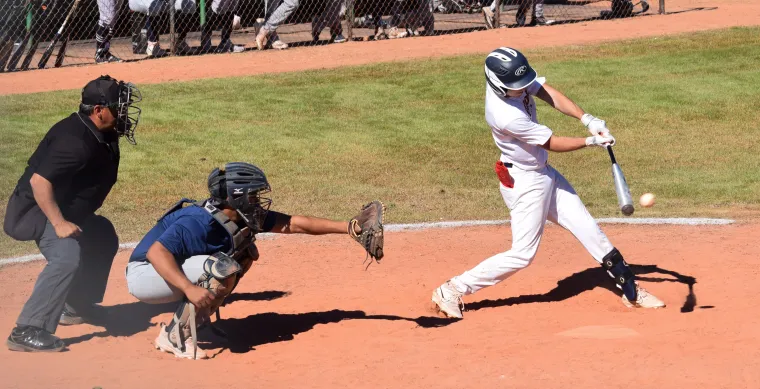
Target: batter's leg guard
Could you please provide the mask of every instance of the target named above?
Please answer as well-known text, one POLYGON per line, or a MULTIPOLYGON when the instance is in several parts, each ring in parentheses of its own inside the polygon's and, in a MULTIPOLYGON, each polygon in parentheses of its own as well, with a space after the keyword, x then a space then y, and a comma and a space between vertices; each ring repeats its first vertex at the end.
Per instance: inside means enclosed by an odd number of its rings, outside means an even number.
POLYGON ((625 261, 621 253, 615 247, 613 250, 604 257, 602 261, 602 266, 614 280, 618 288, 622 290, 624 294, 629 301, 636 301, 637 295, 637 289, 635 281, 635 277, 625 261))

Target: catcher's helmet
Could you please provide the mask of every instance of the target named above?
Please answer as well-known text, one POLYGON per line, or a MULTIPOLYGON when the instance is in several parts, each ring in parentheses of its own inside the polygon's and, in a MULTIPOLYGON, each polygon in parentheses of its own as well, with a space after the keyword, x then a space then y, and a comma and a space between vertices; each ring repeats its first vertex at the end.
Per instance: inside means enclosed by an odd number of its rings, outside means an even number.
POLYGON ((485 61, 485 75, 487 83, 498 95, 505 96, 508 90, 517 90, 525 88, 529 85, 536 79, 537 75, 535 71, 529 64, 527 59, 523 54, 516 50, 508 47, 501 47, 491 52, 487 57, 485 61))
POLYGON ((227 206, 236 210, 242 217, 247 225, 255 232, 261 231, 261 226, 271 204, 271 199, 260 196, 270 191, 270 186, 263 171, 256 166, 245 162, 232 162, 226 164, 223 169, 215 168, 208 177, 208 187, 211 197, 211 201, 216 205, 227 206))

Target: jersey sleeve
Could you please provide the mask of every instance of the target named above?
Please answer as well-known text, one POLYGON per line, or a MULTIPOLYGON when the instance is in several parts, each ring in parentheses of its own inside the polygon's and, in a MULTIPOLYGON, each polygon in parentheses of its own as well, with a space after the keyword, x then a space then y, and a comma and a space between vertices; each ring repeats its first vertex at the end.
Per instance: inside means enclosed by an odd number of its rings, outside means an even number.
POLYGON ((44 155, 39 165, 34 172, 43 177, 52 183, 62 182, 70 178, 77 172, 84 167, 89 157, 89 153, 84 148, 81 140, 77 140, 66 136, 56 136, 51 139, 47 149, 48 153, 44 155))
POLYGON ((533 122, 526 117, 522 117, 509 122, 504 128, 504 130, 514 137, 525 143, 532 145, 542 145, 546 143, 553 134, 552 130, 546 126, 533 122))
POLYGON ((262 226, 262 232, 271 232, 275 225, 279 217, 284 216, 289 218, 289 216, 275 211, 268 211, 262 226))
POLYGON ((207 237, 207 231, 202 225, 188 218, 180 218, 161 234, 157 240, 160 243, 179 260, 189 258, 190 256, 208 254, 206 245, 207 237))
POLYGON ((541 88, 546 81, 546 77, 538 77, 534 82, 529 85, 526 91, 529 95, 535 96, 541 88))

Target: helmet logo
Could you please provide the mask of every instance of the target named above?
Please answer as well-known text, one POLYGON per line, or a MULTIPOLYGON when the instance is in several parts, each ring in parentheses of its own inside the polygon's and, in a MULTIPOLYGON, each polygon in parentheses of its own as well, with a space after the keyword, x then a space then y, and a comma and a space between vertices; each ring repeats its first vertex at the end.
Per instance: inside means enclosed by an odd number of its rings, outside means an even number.
POLYGON ((235 195, 242 195, 243 193, 243 189, 241 188, 234 188, 233 193, 235 195))
POLYGON ((526 73, 527 68, 528 67, 524 65, 520 67, 515 71, 515 75, 517 76, 521 76, 526 73))

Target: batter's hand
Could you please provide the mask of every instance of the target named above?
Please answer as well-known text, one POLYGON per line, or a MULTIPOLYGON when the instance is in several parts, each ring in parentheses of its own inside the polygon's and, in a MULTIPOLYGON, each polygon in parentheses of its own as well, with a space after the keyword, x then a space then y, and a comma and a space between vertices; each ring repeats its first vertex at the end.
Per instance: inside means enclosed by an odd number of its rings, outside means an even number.
POLYGON ((597 135, 586 138, 585 143, 587 147, 592 146, 602 147, 611 146, 614 144, 614 139, 610 136, 597 135))
POLYGON ((185 295, 189 301, 199 309, 204 309, 210 307, 212 303, 216 296, 208 290, 202 287, 195 285, 193 285, 185 291, 185 295))
POLYGON ((56 233, 59 239, 74 237, 78 236, 82 231, 80 227, 73 223, 65 220, 53 226, 56 233))
POLYGON ((589 114, 585 113, 581 118, 582 123, 587 127, 592 136, 600 135, 612 138, 611 146, 615 144, 615 138, 610 134, 610 130, 606 126, 606 122, 589 114))

